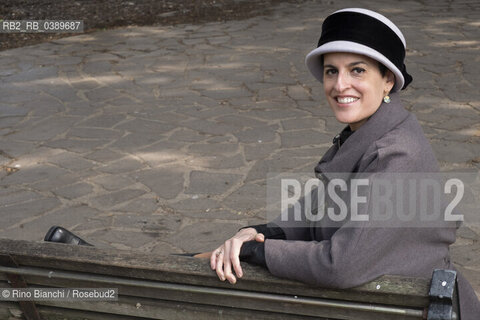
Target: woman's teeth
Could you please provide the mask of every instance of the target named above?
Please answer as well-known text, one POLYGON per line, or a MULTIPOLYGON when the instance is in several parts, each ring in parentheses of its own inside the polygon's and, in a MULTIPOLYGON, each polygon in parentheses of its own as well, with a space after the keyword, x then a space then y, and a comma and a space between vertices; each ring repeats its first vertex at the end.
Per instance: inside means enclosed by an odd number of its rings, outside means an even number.
POLYGON ((337 101, 340 103, 351 103, 357 100, 358 100, 358 98, 348 97, 337 97, 337 101))

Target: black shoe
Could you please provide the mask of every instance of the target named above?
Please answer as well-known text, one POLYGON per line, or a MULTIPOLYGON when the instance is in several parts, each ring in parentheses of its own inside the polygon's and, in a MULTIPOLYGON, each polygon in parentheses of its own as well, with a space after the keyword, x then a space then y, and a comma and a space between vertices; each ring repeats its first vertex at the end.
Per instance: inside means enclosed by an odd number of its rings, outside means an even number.
POLYGON ((48 231, 46 235, 45 236, 44 241, 62 243, 68 244, 79 245, 93 246, 71 232, 64 228, 59 226, 52 226, 48 231))

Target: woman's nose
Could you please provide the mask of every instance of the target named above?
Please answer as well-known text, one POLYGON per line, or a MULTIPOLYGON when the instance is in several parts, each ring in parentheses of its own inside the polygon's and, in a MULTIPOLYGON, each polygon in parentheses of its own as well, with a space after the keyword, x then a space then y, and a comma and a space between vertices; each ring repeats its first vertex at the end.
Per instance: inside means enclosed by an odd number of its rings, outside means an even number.
POLYGON ((348 78, 348 76, 341 72, 339 72, 335 83, 335 89, 337 92, 341 92, 348 88, 350 84, 350 82, 348 78))

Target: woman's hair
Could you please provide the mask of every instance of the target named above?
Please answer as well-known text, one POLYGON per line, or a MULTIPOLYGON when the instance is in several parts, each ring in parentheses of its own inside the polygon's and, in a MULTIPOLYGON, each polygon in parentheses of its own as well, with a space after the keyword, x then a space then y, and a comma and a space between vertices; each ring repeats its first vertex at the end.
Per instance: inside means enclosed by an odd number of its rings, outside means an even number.
POLYGON ((384 77, 385 77, 387 70, 388 70, 386 66, 381 63, 377 61, 379 70, 383 78, 384 77))

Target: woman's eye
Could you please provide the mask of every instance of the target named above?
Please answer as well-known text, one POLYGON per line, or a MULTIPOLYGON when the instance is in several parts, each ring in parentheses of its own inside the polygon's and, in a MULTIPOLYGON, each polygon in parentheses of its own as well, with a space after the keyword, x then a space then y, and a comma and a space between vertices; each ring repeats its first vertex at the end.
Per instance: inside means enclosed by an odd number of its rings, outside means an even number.
POLYGON ((358 67, 357 67, 353 69, 353 72, 357 74, 361 74, 361 73, 365 72, 365 69, 358 67))
POLYGON ((326 75, 331 75, 336 74, 337 70, 335 69, 326 69, 325 72, 326 75))

